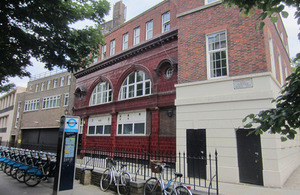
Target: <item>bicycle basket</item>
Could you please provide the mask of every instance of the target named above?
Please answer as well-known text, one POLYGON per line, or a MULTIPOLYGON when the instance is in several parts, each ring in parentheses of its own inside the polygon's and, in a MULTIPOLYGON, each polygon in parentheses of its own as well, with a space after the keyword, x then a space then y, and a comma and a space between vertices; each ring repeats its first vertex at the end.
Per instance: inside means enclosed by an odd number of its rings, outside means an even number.
POLYGON ((151 160, 150 163, 150 167, 152 172, 155 173, 161 173, 162 171, 162 167, 158 165, 163 165, 165 164, 160 161, 156 160, 151 160))
POLYGON ((110 159, 106 159, 106 168, 111 168, 112 166, 116 166, 116 162, 114 160, 110 159))

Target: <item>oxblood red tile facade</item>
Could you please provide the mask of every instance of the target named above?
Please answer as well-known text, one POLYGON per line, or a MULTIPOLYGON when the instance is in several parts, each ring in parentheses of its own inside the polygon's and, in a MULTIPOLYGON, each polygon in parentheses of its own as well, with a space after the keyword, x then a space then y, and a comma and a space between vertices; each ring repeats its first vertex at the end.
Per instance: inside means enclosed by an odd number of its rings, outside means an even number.
POLYGON ((175 98, 175 88, 174 86, 177 82, 177 35, 176 12, 175 5, 171 2, 167 1, 126 23, 105 37, 107 55, 106 59, 100 61, 89 69, 81 72, 89 72, 80 77, 77 74, 76 87, 86 89, 86 95, 78 96, 75 101, 75 115, 79 116, 85 119, 83 134, 82 146, 87 147, 104 147, 128 149, 137 149, 151 151, 164 151, 175 153, 176 149, 176 143, 175 138, 176 126, 174 102, 175 98), (146 96, 123 100, 119 100, 119 90, 125 78, 131 73, 140 70, 144 72, 150 77, 152 87, 152 93, 146 96), (147 114, 146 121, 146 131, 145 135, 132 135, 128 136, 122 135, 117 135, 117 121, 118 113, 133 110, 146 110, 147 114), (110 114, 112 119, 110 136, 104 136, 88 135, 88 118, 92 116, 100 115, 103 114, 110 114), (109 103, 93 106, 89 106, 89 101, 93 90, 98 83, 106 80, 112 88, 113 94, 113 101, 109 103), (161 14, 170 11, 171 23, 171 30, 165 33, 161 34, 161 14), (145 23, 150 20, 153 20, 153 38, 149 40, 145 40, 145 23), (140 26, 140 44, 133 46, 133 29, 140 26), (122 40, 123 34, 128 32, 129 38, 129 49, 122 51, 122 40), (116 43, 116 54, 109 57, 110 45, 110 41, 115 39, 116 43), (166 69, 172 67, 174 71, 171 78, 167 78, 165 74, 166 69), (91 69, 101 66, 107 62, 111 64, 95 71, 91 69), (166 116, 166 112, 170 109, 174 110, 173 116, 166 116), (166 118, 167 122, 160 124, 160 115, 166 118), (164 39, 159 36, 168 36, 164 39), (130 54, 123 55, 124 51, 130 54))

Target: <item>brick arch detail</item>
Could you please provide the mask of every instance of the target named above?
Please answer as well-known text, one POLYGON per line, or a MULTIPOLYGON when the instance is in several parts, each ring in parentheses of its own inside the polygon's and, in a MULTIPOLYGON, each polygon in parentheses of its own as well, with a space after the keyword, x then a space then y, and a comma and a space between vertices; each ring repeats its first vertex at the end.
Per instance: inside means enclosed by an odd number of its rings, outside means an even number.
POLYGON ((176 64, 177 66, 177 61, 171 58, 168 58, 161 60, 160 63, 159 62, 155 69, 157 71, 158 71, 162 68, 165 63, 169 63, 173 69, 174 67, 175 69, 176 64))
POLYGON ((142 71, 146 74, 147 74, 151 81, 152 92, 154 92, 154 86, 156 85, 156 81, 153 76, 152 72, 145 66, 141 64, 131 64, 128 68, 124 70, 124 71, 119 78, 116 86, 115 87, 116 90, 113 92, 114 96, 113 99, 114 101, 118 101, 119 93, 121 86, 129 74, 135 71, 141 70, 142 71))

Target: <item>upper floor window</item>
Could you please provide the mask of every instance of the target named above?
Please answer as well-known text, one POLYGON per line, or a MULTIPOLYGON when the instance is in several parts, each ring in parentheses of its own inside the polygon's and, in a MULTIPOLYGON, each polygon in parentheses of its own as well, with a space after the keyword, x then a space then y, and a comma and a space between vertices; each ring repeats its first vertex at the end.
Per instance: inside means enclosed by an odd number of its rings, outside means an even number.
POLYGON ((57 88, 57 79, 54 79, 53 82, 53 88, 57 88))
POLYGON ((70 85, 71 83, 71 75, 68 75, 67 78, 67 85, 70 85))
POLYGON ((95 87, 92 93, 90 101, 90 105, 96 105, 105 103, 113 101, 112 100, 112 90, 108 82, 101 82, 95 87))
POLYGON ((60 95, 55 96, 47 97, 43 98, 43 103, 42 108, 44 109, 53 108, 60 107, 60 95))
POLYGON ((102 116, 90 117, 88 120, 88 135, 110 135, 111 133, 111 116, 109 115, 100 115, 102 116))
POLYGON ((139 44, 140 40, 140 27, 138 27, 134 29, 133 45, 139 44))
POLYGON ((269 44, 270 59, 271 61, 271 70, 274 77, 275 79, 276 77, 276 72, 275 61, 274 48, 272 38, 270 35, 268 35, 269 37, 268 36, 269 44))
POLYGON ((25 101, 24 111, 29 111, 38 110, 39 108, 39 99, 35 99, 33 100, 29 100, 25 101))
POLYGON ((67 106, 68 106, 69 102, 69 93, 65 93, 67 94, 64 94, 64 104, 62 105, 67 106))
POLYGON ((35 87, 35 92, 38 92, 39 84, 36 84, 35 87))
POLYGON ((44 91, 45 83, 43 81, 41 84, 41 91, 44 91))
POLYGON ((110 56, 115 54, 115 40, 112 40, 110 43, 110 56))
POLYGON ((151 81, 147 74, 146 74, 142 71, 138 71, 131 73, 124 81, 120 89, 119 98, 120 100, 132 98, 151 94, 151 81))
POLYGON ((170 11, 167 12, 162 15, 162 33, 170 30, 170 11))
POLYGON ((47 83, 47 90, 51 89, 50 88, 51 83, 50 79, 47 83))
POLYGON ((64 86, 64 77, 61 77, 60 80, 60 87, 64 86))
POLYGON ((227 32, 224 31, 216 33, 208 35, 207 36, 207 46, 208 66, 208 74, 210 78, 226 76, 228 75, 227 54, 227 42, 226 33, 227 32))
POLYGON ((123 36, 123 50, 127 49, 128 47, 128 33, 125 33, 123 36))
POLYGON ((165 73, 167 79, 171 78, 173 74, 173 67, 172 69, 171 67, 167 69, 165 73))
POLYGON ((21 106, 22 102, 20 101, 19 100, 18 104, 16 118, 15 124, 15 128, 18 128, 20 115, 21 110, 21 106))
POLYGON ((146 23, 146 40, 147 40, 153 37, 153 20, 152 20, 146 23))
POLYGON ((102 50, 101 57, 102 60, 106 58, 106 44, 102 46, 102 50))

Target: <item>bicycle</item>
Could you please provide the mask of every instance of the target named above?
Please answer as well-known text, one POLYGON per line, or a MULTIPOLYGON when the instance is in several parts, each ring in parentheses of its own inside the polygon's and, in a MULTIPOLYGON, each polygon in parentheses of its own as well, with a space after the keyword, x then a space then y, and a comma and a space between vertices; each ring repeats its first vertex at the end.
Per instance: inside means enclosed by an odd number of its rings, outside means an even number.
POLYGON ((150 177, 146 182, 144 186, 143 194, 146 195, 192 195, 191 191, 185 186, 183 185, 179 182, 177 182, 177 178, 179 178, 183 176, 181 173, 177 173, 177 172, 174 173, 175 177, 169 180, 167 184, 166 185, 164 184, 163 175, 164 168, 168 166, 164 163, 157 161, 150 161, 150 165, 151 171, 155 173, 159 173, 159 177, 150 177), (171 186, 172 182, 174 184, 171 186))
POLYGON ((53 176, 54 176, 54 174, 56 166, 56 162, 55 155, 50 153, 39 153, 40 159, 40 160, 37 167, 33 167, 29 168, 25 171, 24 177, 24 181, 27 186, 32 187, 36 186, 37 185, 43 180, 43 181, 48 179, 48 177, 53 176))
POLYGON ((112 183, 114 183, 115 186, 117 186, 117 193, 120 195, 129 195, 130 193, 130 183, 132 180, 131 175, 126 171, 122 169, 128 165, 124 164, 121 164, 121 166, 120 170, 116 170, 115 165, 116 167, 116 161, 112 159, 108 158, 106 158, 106 163, 108 168, 104 171, 101 177, 100 182, 100 189, 103 191, 107 191, 107 190, 112 183))

